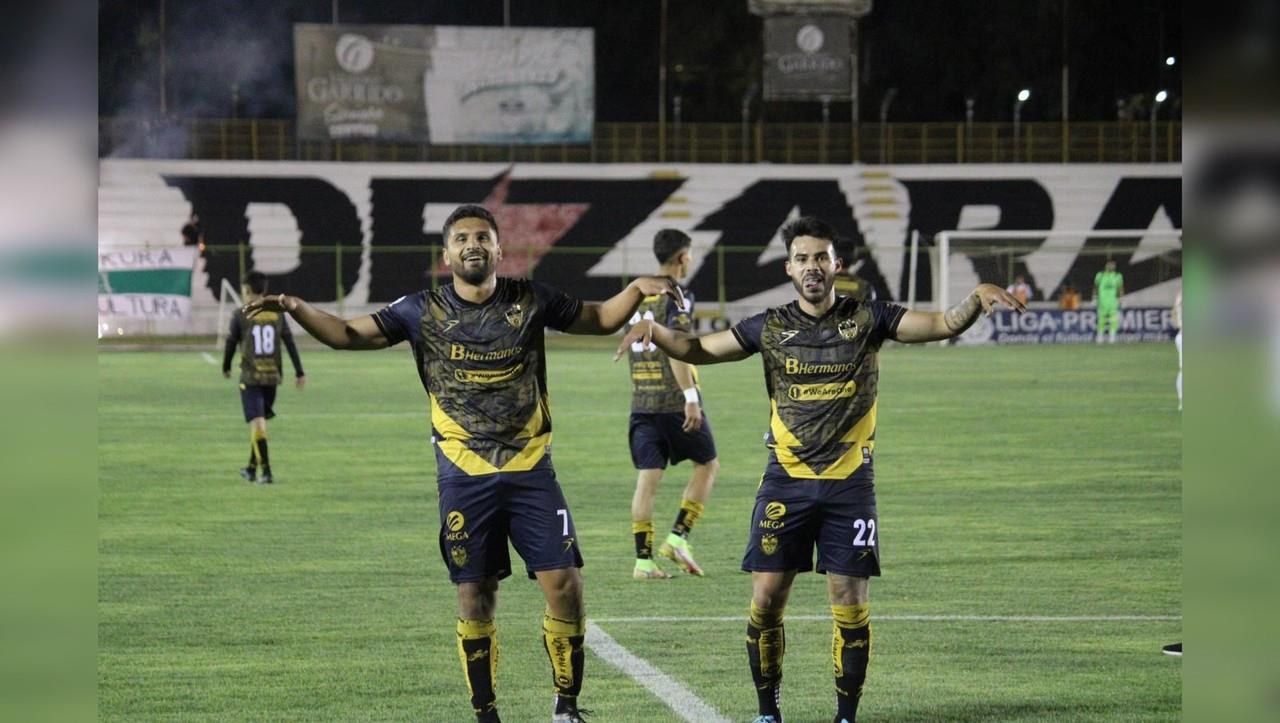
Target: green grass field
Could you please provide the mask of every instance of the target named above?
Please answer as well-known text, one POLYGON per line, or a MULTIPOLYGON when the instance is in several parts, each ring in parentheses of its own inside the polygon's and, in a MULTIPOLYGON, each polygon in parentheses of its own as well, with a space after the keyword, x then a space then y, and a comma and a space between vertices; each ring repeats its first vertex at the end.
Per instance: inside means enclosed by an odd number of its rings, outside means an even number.
MULTIPOLYGON (((303 350, 310 383, 304 391, 282 387, 270 431, 276 486, 248 486, 235 473, 249 452, 236 387, 198 352, 103 352, 99 358, 99 715, 102 720, 465 721, 472 719, 454 646, 455 596, 438 553, 436 495, 425 398, 406 349, 360 353, 303 350)), ((882 353, 877 461, 883 576, 870 586, 876 645, 862 706, 866 721, 1172 720, 1181 717, 1181 662, 1160 654, 1160 646, 1181 637, 1181 422, 1172 388, 1177 360, 1172 344, 1113 347, 893 348, 882 353), (1173 620, 1032 621, 896 620, 892 616, 1173 616, 1173 620)), ((722 461, 721 476, 692 540, 709 577, 633 583, 628 506, 634 482, 627 449, 628 382, 624 364, 610 365, 608 347, 592 341, 552 339, 549 360, 557 472, 574 514, 584 557, 588 614, 606 633, 734 721, 751 721, 755 708, 743 642, 750 577, 738 571, 755 488, 766 457, 760 439, 768 418, 758 359, 703 369, 704 390, 722 461), (654 623, 624 620, 643 616, 728 617, 727 621, 654 623)), ((507 722, 548 721, 553 690, 540 636, 542 601, 535 585, 519 574, 504 582, 499 598, 499 705, 507 722)), ((783 709, 790 723, 832 720, 829 620, 789 621, 783 709)), ((681 720, 645 688, 589 651, 582 703, 601 722, 681 720)), ((828 616, 822 576, 799 576, 787 616, 828 616)), ((661 532, 674 516, 689 467, 668 471, 654 521, 661 532)))

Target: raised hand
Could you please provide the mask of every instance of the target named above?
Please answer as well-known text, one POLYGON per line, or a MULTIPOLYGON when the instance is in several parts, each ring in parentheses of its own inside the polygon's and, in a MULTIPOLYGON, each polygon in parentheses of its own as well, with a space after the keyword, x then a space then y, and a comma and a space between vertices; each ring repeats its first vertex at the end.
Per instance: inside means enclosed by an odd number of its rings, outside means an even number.
POLYGON ((646 347, 651 341, 653 332, 653 320, 643 319, 630 328, 623 338, 612 358, 615 363, 630 349, 633 343, 640 342, 646 347))
POLYGON ((245 304, 241 309, 247 317, 252 318, 262 311, 291 312, 297 308, 298 300, 285 294, 277 294, 275 295, 266 295, 245 304))
POLYGON ((665 276, 642 276, 636 278, 632 283, 644 296, 667 295, 676 301, 680 309, 686 309, 685 298, 681 289, 673 278, 665 276))
POLYGON ((975 290, 985 314, 989 317, 995 312, 995 305, 999 303, 1019 313, 1026 312, 1025 304, 1004 289, 996 285, 984 283, 979 285, 975 290))

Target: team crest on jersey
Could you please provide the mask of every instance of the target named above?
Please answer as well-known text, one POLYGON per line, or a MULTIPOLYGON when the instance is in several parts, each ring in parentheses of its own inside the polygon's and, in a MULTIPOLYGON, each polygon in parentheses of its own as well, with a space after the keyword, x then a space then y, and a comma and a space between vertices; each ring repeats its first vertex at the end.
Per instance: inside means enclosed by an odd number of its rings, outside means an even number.
POLYGON ((469 560, 469 556, 466 548, 460 545, 451 547, 450 552, 450 556, 452 561, 456 567, 461 568, 466 566, 469 560))
POLYGON ((848 341, 853 341, 858 335, 860 328, 856 320, 852 319, 846 319, 839 322, 837 326, 837 330, 841 337, 848 341))
POLYGON ((776 552, 778 544, 777 536, 769 534, 771 535, 763 535, 760 540, 761 549, 765 555, 772 555, 776 552))
POLYGON ((524 319, 524 311, 521 305, 517 303, 510 306, 505 313, 505 319, 513 328, 520 328, 524 319))

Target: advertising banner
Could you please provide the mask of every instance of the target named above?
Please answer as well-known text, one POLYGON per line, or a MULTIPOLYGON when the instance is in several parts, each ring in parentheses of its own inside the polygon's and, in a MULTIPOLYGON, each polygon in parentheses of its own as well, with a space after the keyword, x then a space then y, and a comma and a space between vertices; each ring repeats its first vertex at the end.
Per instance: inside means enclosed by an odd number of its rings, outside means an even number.
POLYGON ((764 100, 817 100, 824 96, 834 99, 848 99, 851 91, 849 36, 849 18, 839 16, 784 15, 765 17, 764 100))
MULTIPOLYGON (((1060 310, 1031 310, 1021 314, 1001 309, 989 318, 984 316, 959 339, 959 343, 970 345, 991 343, 1002 344, 1094 343, 1096 339, 1098 316, 1096 309, 1060 310)), ((1120 322, 1116 342, 1138 342, 1171 341, 1177 332, 1172 323, 1172 309, 1168 307, 1121 308, 1119 315, 1120 322)))
POLYGON ((446 26, 298 24, 294 25, 298 137, 311 140, 362 138, 453 144, 526 144, 590 142, 594 123, 594 34, 592 29, 465 27, 446 26))

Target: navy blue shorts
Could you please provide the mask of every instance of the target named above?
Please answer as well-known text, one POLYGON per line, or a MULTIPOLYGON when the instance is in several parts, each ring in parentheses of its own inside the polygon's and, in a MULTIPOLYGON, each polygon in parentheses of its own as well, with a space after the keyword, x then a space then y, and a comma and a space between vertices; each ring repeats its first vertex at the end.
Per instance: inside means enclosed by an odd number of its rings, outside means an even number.
POLYGON ((241 384, 239 388, 245 420, 247 422, 259 417, 270 419, 275 416, 273 408, 277 390, 277 385, 249 385, 241 384))
POLYGON ((439 480, 440 551, 453 583, 476 582, 488 577, 506 578, 512 573, 508 539, 523 560, 529 577, 534 579, 534 572, 583 566, 573 521, 551 465, 547 464, 531 471, 500 473, 482 476, 448 475, 439 480))
POLYGON ((814 548, 817 548, 817 573, 830 572, 848 576, 873 577, 880 575, 878 521, 872 471, 860 469, 847 479, 838 480, 793 479, 771 466, 758 488, 747 549, 742 564, 743 571, 809 571, 814 569, 814 548))
POLYGON ((682 431, 684 412, 660 413, 631 413, 629 428, 630 449, 634 467, 638 469, 665 469, 669 463, 674 465, 688 458, 697 464, 704 464, 716 458, 717 454, 709 420, 704 410, 702 428, 693 432, 682 431))

